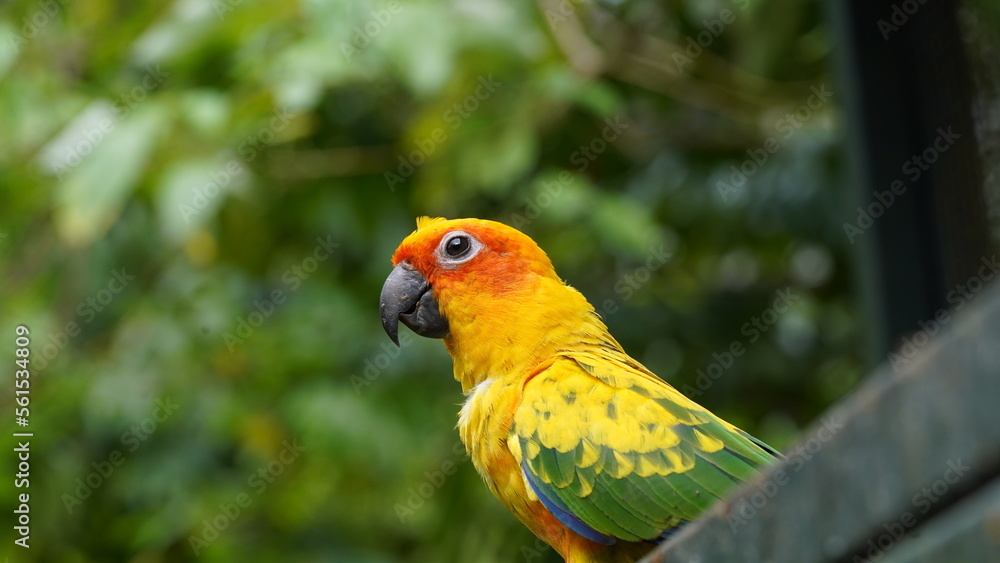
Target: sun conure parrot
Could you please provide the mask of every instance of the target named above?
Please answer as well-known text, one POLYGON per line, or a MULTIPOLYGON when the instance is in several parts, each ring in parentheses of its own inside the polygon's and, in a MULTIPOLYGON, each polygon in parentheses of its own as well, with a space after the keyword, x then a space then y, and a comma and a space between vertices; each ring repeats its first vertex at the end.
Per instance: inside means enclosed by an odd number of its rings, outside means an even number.
POLYGON ((546 254, 526 235, 503 224, 481 219, 418 218, 417 230, 403 240, 391 260, 395 266, 382 288, 380 304, 382 326, 397 346, 399 320, 422 337, 442 338, 454 364, 454 374, 466 395, 457 426, 472 461, 490 489, 523 524, 572 563, 635 561, 673 530, 696 517, 779 455, 773 449, 693 402, 626 354, 584 296, 559 278, 546 254))

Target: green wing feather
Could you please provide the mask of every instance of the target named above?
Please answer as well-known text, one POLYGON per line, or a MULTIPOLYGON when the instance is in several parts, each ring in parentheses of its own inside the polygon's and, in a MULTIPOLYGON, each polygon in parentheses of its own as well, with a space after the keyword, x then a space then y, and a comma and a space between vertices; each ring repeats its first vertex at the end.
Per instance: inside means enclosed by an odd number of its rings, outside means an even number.
POLYGON ((598 352, 566 353, 526 383, 508 443, 534 491, 600 534, 627 541, 651 540, 697 516, 774 459, 774 450, 718 418, 669 386, 619 350, 603 347, 598 352))

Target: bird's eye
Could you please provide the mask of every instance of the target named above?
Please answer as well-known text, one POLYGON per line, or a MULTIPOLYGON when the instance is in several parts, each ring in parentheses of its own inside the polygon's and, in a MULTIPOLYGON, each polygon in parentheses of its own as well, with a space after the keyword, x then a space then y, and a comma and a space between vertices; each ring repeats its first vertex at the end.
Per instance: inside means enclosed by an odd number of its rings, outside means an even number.
POLYGON ((475 257, 483 247, 483 244, 473 236, 465 232, 459 231, 454 231, 447 234, 440 242, 436 253, 440 264, 447 268, 453 268, 465 263, 475 257))
POLYGON ((469 251, 472 246, 468 236, 463 235, 457 235, 450 238, 446 243, 444 248, 447 255, 453 258, 460 258, 469 251))

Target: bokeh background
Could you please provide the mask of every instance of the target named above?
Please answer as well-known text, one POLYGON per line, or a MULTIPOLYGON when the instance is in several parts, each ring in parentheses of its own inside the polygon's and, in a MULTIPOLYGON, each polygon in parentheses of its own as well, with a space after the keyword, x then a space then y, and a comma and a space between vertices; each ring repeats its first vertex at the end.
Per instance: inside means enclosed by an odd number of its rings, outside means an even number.
MULTIPOLYGON (((724 417, 780 448, 860 380, 870 365, 855 287, 854 252, 841 224, 855 219, 844 156, 845 126, 824 5, 814 0, 528 1, 477 0, 339 1, 180 0, 165 2, 18 0, 0 5, 0 308, 2 357, 13 359, 15 325, 31 329, 31 458, 31 550, 12 547, 15 457, 3 454, 3 548, 12 561, 359 561, 558 561, 490 496, 458 444, 454 423, 462 396, 441 343, 411 336, 396 350, 380 328, 377 303, 392 251, 421 215, 490 218, 519 227, 547 250, 562 277, 590 297, 625 348, 659 375, 724 417), (733 342, 744 344, 746 354, 725 359, 733 342), (772 309, 783 294, 792 305, 772 309)), ((15 432, 13 370, 5 370, 2 427, 15 432)))

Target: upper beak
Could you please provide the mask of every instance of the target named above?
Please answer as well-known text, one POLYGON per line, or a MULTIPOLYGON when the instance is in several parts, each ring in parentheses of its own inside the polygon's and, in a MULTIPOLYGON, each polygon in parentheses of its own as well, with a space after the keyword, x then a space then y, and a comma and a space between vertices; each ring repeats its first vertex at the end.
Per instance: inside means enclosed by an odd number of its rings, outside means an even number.
POLYGON ((431 338, 442 338, 448 335, 450 329, 447 321, 441 314, 430 284, 425 277, 415 270, 404 260, 398 264, 386 279, 380 297, 380 311, 383 328, 394 343, 399 347, 398 332, 398 324, 399 320, 419 335, 431 338))

